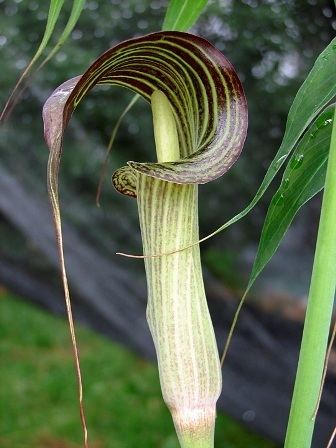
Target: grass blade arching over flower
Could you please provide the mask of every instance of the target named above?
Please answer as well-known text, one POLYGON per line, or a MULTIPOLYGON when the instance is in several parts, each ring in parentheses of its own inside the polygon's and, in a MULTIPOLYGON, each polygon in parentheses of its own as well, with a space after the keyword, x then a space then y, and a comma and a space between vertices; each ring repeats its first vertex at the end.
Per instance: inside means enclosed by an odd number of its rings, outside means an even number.
MULTIPOLYGON (((245 140, 247 128, 247 107, 243 90, 235 70, 225 57, 206 40, 186 33, 174 32, 159 32, 123 42, 109 50, 96 60, 81 77, 71 79, 56 89, 44 106, 45 135, 50 151, 48 170, 48 185, 54 216, 64 286, 68 304, 69 298, 63 253, 58 188, 58 176, 63 134, 74 109, 95 84, 108 84, 126 87, 153 103, 155 136, 159 161, 155 163, 130 162, 113 175, 114 186, 122 193, 137 197, 145 252, 163 253, 167 250, 173 250, 198 239, 197 185, 208 182, 224 174, 238 158, 245 140), (160 136, 166 131, 168 138, 161 140, 160 136), (166 157, 171 150, 173 155, 166 157)), ((161 381, 164 397, 172 413, 182 447, 213 447, 213 432, 216 401, 220 392, 220 369, 217 349, 205 298, 198 246, 182 253, 146 260, 146 269, 149 295, 148 316, 158 356, 161 381)))
POLYGON ((261 273, 276 251, 296 214, 302 206, 324 188, 332 126, 335 108, 335 103, 327 107, 314 121, 313 124, 309 127, 296 147, 284 171, 281 184, 272 199, 265 218, 257 252, 248 283, 247 290, 251 288, 257 278, 261 273))
POLYGON ((262 197, 277 174, 290 155, 309 125, 327 106, 336 96, 336 76, 335 72, 336 56, 336 38, 334 38, 321 53, 316 60, 310 72, 298 91, 290 108, 287 119, 285 132, 281 144, 264 177, 264 178, 251 202, 242 210, 218 228, 200 240, 202 242, 212 237, 235 223, 246 216, 256 205, 262 197))

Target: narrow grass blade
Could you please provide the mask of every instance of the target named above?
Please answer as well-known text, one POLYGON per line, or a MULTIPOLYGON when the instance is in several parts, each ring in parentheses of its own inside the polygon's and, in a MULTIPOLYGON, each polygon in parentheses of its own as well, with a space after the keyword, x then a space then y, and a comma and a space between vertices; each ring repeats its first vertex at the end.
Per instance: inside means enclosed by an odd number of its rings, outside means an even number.
POLYGON ((64 44, 67 39, 75 26, 80 16, 84 6, 86 0, 74 0, 73 3, 72 8, 69 19, 64 29, 55 46, 51 50, 46 57, 41 63, 37 69, 40 70, 59 50, 64 44))
POLYGON ((43 51, 46 47, 50 39, 64 2, 64 0, 51 0, 49 9, 47 22, 44 34, 41 42, 35 54, 27 67, 22 74, 15 86, 1 114, 0 118, 0 122, 4 121, 8 116, 15 105, 18 98, 22 92, 24 88, 24 84, 27 79, 31 73, 32 69, 36 62, 40 57, 43 51))
POLYGON ((196 22, 203 10, 207 4, 207 0, 171 0, 168 6, 165 17, 162 29, 164 30, 181 31, 187 31, 196 22))
POLYGON ((307 127, 312 121, 326 106, 336 96, 336 38, 334 38, 321 54, 320 54, 308 76, 300 88, 293 102, 288 115, 284 137, 280 147, 274 159, 270 165, 262 182, 256 194, 253 199, 247 207, 213 232, 209 235, 201 239, 200 242, 205 241, 241 219, 249 213, 259 201, 303 134, 307 127))
POLYGON ((64 0, 51 0, 45 32, 39 47, 32 60, 31 63, 34 63, 40 56, 43 51, 46 47, 52 35, 55 26, 57 21, 62 7, 64 3, 64 0))
POLYGON ((336 162, 336 113, 333 122, 328 161, 316 246, 308 299, 303 333, 292 401, 284 448, 310 448, 315 422, 313 416, 319 394, 331 320, 336 286, 336 234, 335 230, 336 214, 336 184, 335 180, 336 162))
POLYGON ((295 150, 284 172, 281 185, 271 201, 264 223, 257 253, 248 284, 249 289, 275 252, 299 209, 310 199, 323 189, 325 180, 333 117, 335 106, 333 105, 327 108, 314 122, 305 134, 295 150))
POLYGON ((259 275, 273 256, 290 225, 298 211, 306 202, 323 189, 325 180, 334 111, 336 105, 332 105, 322 112, 306 132, 293 153, 284 172, 281 185, 271 201, 264 223, 257 253, 247 287, 237 309, 227 337, 221 360, 222 365, 227 354, 238 318, 248 293, 259 275))

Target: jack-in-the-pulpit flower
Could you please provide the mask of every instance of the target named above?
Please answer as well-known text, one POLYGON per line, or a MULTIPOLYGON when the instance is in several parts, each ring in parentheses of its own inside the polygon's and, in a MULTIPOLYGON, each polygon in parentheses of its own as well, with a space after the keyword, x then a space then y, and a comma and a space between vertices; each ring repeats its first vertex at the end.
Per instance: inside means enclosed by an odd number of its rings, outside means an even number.
POLYGON ((53 209, 65 291, 69 311, 70 307, 62 244, 58 189, 58 176, 63 134, 73 110, 95 84, 109 84, 127 87, 144 97, 152 106, 155 139, 158 163, 130 162, 115 172, 112 179, 115 187, 119 192, 137 198, 144 253, 150 256, 145 259, 148 293, 147 317, 156 349, 163 397, 171 412, 182 448, 212 448, 213 444, 216 404, 221 388, 221 372, 217 346, 204 292, 199 249, 197 244, 179 252, 170 253, 198 241, 197 185, 208 182, 224 174, 238 158, 245 140, 247 128, 247 107, 242 87, 234 68, 222 54, 206 40, 190 34, 177 32, 160 32, 123 42, 109 50, 97 59, 82 76, 69 80, 56 89, 44 106, 45 135, 50 151, 48 170, 48 186, 53 209))

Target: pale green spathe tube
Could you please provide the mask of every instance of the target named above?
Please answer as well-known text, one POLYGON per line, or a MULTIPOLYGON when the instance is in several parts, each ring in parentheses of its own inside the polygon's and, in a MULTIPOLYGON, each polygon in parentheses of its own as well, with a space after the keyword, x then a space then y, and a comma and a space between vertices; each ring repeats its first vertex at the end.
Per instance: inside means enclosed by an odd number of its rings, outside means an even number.
MULTIPOLYGON (((221 372, 218 352, 212 324, 207 305, 203 283, 199 247, 197 245, 185 250, 171 255, 145 259, 148 293, 147 318, 156 349, 163 397, 171 412, 180 443, 183 448, 213 448, 216 405, 221 389, 221 372)), ((197 186, 174 184, 137 173, 137 192, 139 216, 143 242, 144 254, 166 253, 188 245, 198 240, 198 223, 197 186)), ((154 129, 159 161, 172 161, 179 158, 177 134, 172 109, 163 92, 154 92, 152 102, 154 129)))

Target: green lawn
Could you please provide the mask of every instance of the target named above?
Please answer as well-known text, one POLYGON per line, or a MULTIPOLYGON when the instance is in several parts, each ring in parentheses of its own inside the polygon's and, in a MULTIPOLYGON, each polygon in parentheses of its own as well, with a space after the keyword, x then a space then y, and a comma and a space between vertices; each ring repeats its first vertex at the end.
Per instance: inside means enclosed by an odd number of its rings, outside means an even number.
MULTIPOLYGON (((76 386, 67 326, 65 322, 3 292, 0 296, 0 357, 1 361, 0 406, 0 448, 77 448, 81 446, 81 434, 77 406, 76 386)), ((84 380, 84 393, 91 448, 177 448, 178 446, 170 416, 161 398, 157 371, 154 365, 144 361, 128 351, 85 328, 78 326, 77 332, 79 340, 84 380)), ((274 445, 252 434, 228 417, 220 415, 217 422, 216 437, 216 448, 274 448, 274 445)))

